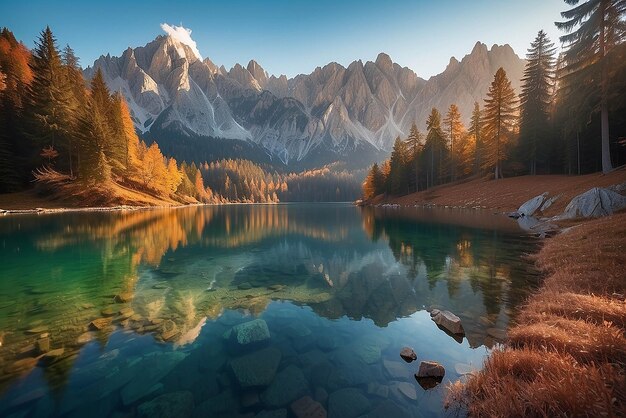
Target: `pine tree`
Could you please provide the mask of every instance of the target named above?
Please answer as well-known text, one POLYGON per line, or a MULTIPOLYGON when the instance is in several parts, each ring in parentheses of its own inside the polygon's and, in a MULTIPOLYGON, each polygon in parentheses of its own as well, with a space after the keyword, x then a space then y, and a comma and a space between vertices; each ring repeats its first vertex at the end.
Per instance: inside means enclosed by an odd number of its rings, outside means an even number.
POLYGON ((451 104, 446 115, 444 122, 448 136, 448 142, 450 153, 450 165, 451 169, 450 172, 452 181, 456 180, 456 173, 459 157, 459 153, 455 146, 460 140, 463 134, 464 128, 461 119, 461 115, 457 105, 455 104, 451 104))
MULTIPOLYGON (((612 170, 612 165, 610 152, 609 123, 609 98, 611 94, 610 81, 610 70, 618 62, 610 63, 613 51, 624 39, 624 17, 626 13, 626 2, 622 0, 564 0, 567 4, 575 7, 561 13, 565 21, 555 23, 558 28, 569 33, 559 39, 566 45, 562 83, 562 88, 568 92, 572 92, 583 101, 591 102, 598 105, 601 118, 601 134, 602 168, 603 172, 607 173, 612 170)), ((623 94, 618 91, 613 94, 623 94)))
POLYGON ((29 96, 29 106, 28 113, 30 117, 28 130, 31 137, 43 146, 50 145, 55 148, 68 152, 68 135, 72 134, 71 129, 73 123, 71 90, 62 65, 61 58, 56 46, 56 40, 48 26, 40 35, 33 52, 31 63, 33 78, 28 90, 29 96))
POLYGON ((111 169, 105 153, 108 132, 106 118, 95 104, 91 98, 87 102, 87 106, 81 113, 78 123, 79 140, 78 145, 80 157, 78 161, 79 175, 80 180, 89 184, 104 182, 108 182, 111 178, 111 169))
POLYGON ((474 151, 473 172, 477 174, 482 166, 482 160, 484 152, 482 133, 482 115, 479 104, 479 103, 475 101, 470 123, 469 133, 472 137, 472 141, 474 144, 474 151))
POLYGON ((391 194, 396 195, 405 194, 409 192, 408 187, 408 178, 407 174, 408 162, 408 151, 405 142, 400 139, 400 137, 396 137, 390 159, 389 190, 391 194))
POLYGON ((385 180, 384 176, 379 167, 377 163, 375 163, 370 170, 363 185, 363 194, 366 199, 370 199, 384 192, 384 186, 385 180))
POLYGON ((17 41, 11 32, 4 27, 0 32, 0 192, 18 191, 28 179, 31 168, 27 165, 24 157, 28 156, 32 147, 31 142, 23 134, 23 126, 24 104, 26 97, 27 86, 32 81, 32 73, 28 64, 31 56, 26 47, 17 41))
POLYGON ((446 146, 445 135, 441 126, 441 115, 437 108, 432 108, 431 112, 426 122, 427 128, 427 133, 422 160, 426 163, 422 165, 427 167, 427 187, 431 187, 439 183, 446 173, 443 164, 446 155, 446 146))
POLYGON ((407 139, 407 144, 409 155, 409 174, 412 179, 414 179, 414 190, 419 192, 419 177, 420 167, 419 163, 423 146, 423 136, 417 127, 415 123, 413 123, 410 129, 409 135, 407 139))
POLYGON ((484 119, 484 127, 488 150, 484 164, 494 169, 494 175, 495 179, 502 178, 502 161, 506 159, 507 150, 506 147, 507 142, 511 135, 517 118, 516 111, 516 95, 509 81, 503 68, 499 68, 490 87, 485 100, 484 119))
POLYGON ((74 169, 75 159, 80 159, 80 155, 78 154, 80 150, 76 143, 76 139, 79 135, 78 130, 78 120, 80 112, 86 105, 87 99, 86 90, 83 76, 79 65, 79 61, 71 47, 67 44, 61 54, 63 69, 67 84, 71 92, 68 105, 71 117, 70 124, 68 127, 68 147, 70 176, 74 177, 74 169))
POLYGON ((139 142, 129 110, 125 100, 121 94, 116 93, 112 96, 111 103, 111 113, 109 125, 111 130, 111 134, 108 144, 108 148, 111 160, 115 161, 114 170, 115 174, 121 178, 128 179, 134 175, 138 170, 139 163, 137 153, 137 149, 139 142))
POLYGON ((549 125, 549 115, 554 83, 555 50, 554 45, 548 38, 545 32, 541 29, 529 49, 527 55, 527 61, 522 82, 522 91, 520 95, 520 132, 519 145, 522 156, 528 162, 530 175, 535 175, 537 171, 537 162, 546 158, 549 148, 547 142, 550 136, 549 125))

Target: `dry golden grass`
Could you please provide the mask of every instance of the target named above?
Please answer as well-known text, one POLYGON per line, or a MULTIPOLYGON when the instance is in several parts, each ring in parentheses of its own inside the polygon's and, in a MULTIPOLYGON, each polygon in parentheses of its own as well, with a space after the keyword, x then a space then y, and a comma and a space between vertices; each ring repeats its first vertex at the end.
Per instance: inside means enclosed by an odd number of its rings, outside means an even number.
POLYGON ((28 210, 36 208, 54 209, 71 208, 79 208, 110 207, 123 205, 132 206, 174 206, 182 204, 197 203, 194 199, 184 199, 178 196, 174 198, 158 195, 153 192, 127 186, 112 182, 87 186, 78 181, 70 181, 68 176, 59 175, 52 171, 40 174, 46 176, 44 180, 39 181, 35 189, 16 193, 0 194, 0 209, 9 210, 28 210))
POLYGON ((583 416, 596 417, 617 415, 617 406, 610 386, 624 383, 623 379, 614 382, 615 373, 608 367, 581 366, 569 355, 536 348, 521 348, 493 352, 485 364, 485 369, 469 379, 465 385, 458 382, 451 388, 447 402, 466 408, 469 415, 484 417, 562 417, 583 416))
POLYGON ((516 319, 517 323, 509 332, 509 340, 505 349, 493 353, 486 362, 483 370, 468 379, 466 384, 457 383, 451 387, 447 403, 467 408, 470 415, 511 417, 516 416, 626 416, 626 303, 623 296, 626 291, 626 213, 610 217, 586 222, 548 240, 536 258, 537 264, 548 275, 541 288, 522 308, 516 319))

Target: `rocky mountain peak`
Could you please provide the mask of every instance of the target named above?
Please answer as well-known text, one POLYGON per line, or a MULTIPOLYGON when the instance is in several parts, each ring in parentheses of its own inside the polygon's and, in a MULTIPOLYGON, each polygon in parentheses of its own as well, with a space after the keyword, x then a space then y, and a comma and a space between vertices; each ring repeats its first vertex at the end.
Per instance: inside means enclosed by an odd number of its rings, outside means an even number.
POLYGON ((265 86, 267 83, 268 75, 266 71, 254 60, 250 60, 246 68, 248 71, 254 78, 258 82, 261 87, 265 86))
POLYGON ((375 63, 381 70, 385 72, 394 70, 393 69, 393 62, 391 58, 388 54, 382 52, 380 53, 379 53, 376 59, 375 63))
MULTIPOLYGON (((482 101, 497 68, 504 67, 515 88, 519 88, 524 63, 508 45, 488 47, 483 43, 477 42, 471 52, 460 60, 452 57, 445 71, 427 81, 419 78, 413 70, 393 62, 389 55, 381 52, 373 62, 353 61, 347 68, 335 62, 318 67, 311 74, 300 74, 293 78, 269 75, 257 61, 251 59, 246 66, 237 63, 229 70, 212 62, 209 58, 201 60, 194 42, 179 33, 182 38, 164 34, 144 46, 126 49, 120 57, 102 56, 85 70, 85 76, 91 78, 96 68, 101 68, 107 83, 112 90, 122 92, 126 98, 137 128, 146 133, 169 138, 180 136, 221 138, 225 141, 244 141, 258 153, 286 164, 312 159, 317 164, 352 158, 365 164, 389 151, 396 136, 406 136, 414 121, 423 132, 426 118, 432 107, 436 107, 443 113, 452 102, 457 104, 465 120, 469 119, 474 101, 482 101)), ((237 144, 228 156, 236 156, 243 145, 237 144)))

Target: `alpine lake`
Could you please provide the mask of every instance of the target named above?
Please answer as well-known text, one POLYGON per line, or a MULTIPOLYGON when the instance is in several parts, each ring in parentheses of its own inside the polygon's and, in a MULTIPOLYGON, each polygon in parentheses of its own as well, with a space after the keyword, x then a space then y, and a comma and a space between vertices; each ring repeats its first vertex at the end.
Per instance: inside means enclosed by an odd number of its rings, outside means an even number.
POLYGON ((281 204, 204 206, 146 210, 3 216, 0 221, 0 416, 15 418, 46 417, 320 417, 341 418, 374 417, 396 418, 464 415, 464 411, 446 411, 443 404, 448 385, 481 368, 485 358, 506 336, 506 328, 515 321, 516 309, 540 281, 527 255, 536 250, 538 240, 525 233, 513 219, 479 210, 411 208, 361 208, 348 204, 281 204), (428 312, 433 309, 449 310, 461 319, 465 334, 455 336, 438 327, 428 312), (445 376, 439 384, 425 384, 414 377, 421 361, 436 361, 445 367, 445 376), (413 348, 418 360, 407 364, 399 355, 404 346, 413 348))

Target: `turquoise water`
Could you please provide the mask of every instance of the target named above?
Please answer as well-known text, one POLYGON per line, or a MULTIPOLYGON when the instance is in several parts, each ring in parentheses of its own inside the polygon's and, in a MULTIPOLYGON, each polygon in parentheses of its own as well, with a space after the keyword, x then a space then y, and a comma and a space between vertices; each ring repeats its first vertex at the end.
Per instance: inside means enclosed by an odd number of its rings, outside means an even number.
POLYGON ((442 416, 446 385, 477 369, 514 318, 516 307, 536 284, 537 278, 524 254, 534 251, 535 241, 520 230, 514 221, 493 214, 459 210, 358 208, 347 204, 297 204, 289 205, 241 205, 101 213, 69 213, 50 215, 8 216, 0 219, 0 416, 15 417, 177 417, 293 417, 291 403, 307 395, 332 418, 366 416, 423 417, 442 416), (424 390, 413 377, 422 360, 438 361, 447 369, 442 384, 424 390), (466 336, 450 336, 430 320, 429 308, 447 309, 460 316, 466 336), (413 347, 418 361, 406 364, 398 355, 403 346, 413 347))

